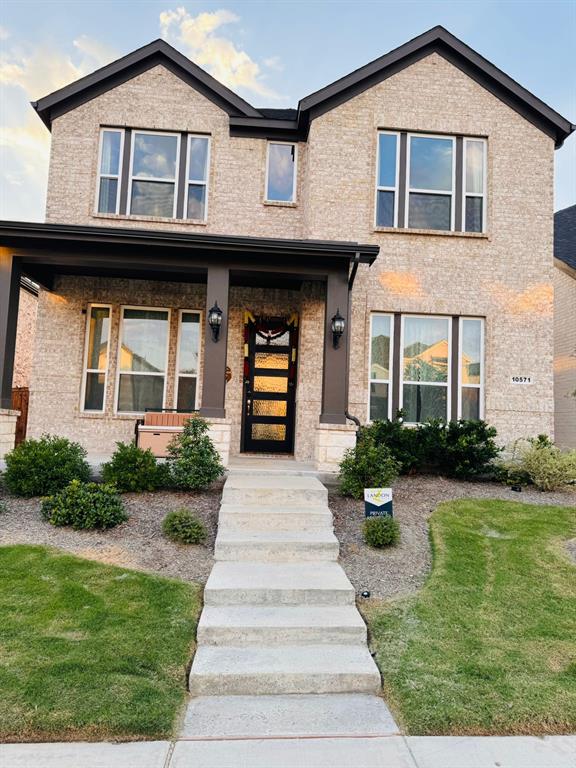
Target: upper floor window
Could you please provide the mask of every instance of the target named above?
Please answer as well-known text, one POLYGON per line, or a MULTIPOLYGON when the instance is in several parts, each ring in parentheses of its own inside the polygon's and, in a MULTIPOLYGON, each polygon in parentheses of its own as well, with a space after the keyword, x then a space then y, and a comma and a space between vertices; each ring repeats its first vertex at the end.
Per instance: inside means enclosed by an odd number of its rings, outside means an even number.
POLYGON ((99 173, 97 193, 97 210, 101 213, 118 213, 120 198, 120 183, 124 134, 121 130, 106 129, 101 132, 99 156, 99 173))
POLYGON ((208 203, 208 186, 210 155, 210 136, 139 130, 103 128, 101 132, 96 212, 101 213, 183 219, 205 222, 208 203))
POLYGON ((380 131, 378 135, 378 158, 377 163, 375 221, 377 227, 393 227, 447 231, 485 232, 486 228, 486 139, 380 131))
POLYGON ((129 214, 173 218, 176 214, 176 202, 177 174, 180 138, 179 134, 165 134, 133 131, 130 182, 130 199, 129 214))
POLYGON ((408 228, 444 230, 446 231, 454 229, 454 188, 455 184, 454 161, 454 152, 455 140, 451 138, 410 135, 409 142, 408 228))
POLYGON ((189 135, 188 141, 187 184, 187 219, 205 220, 207 211, 208 173, 209 161, 209 137, 203 136, 189 135))
POLYGON ((292 143, 281 143, 269 142, 267 150, 266 186, 266 201, 273 202, 295 202, 296 196, 297 161, 297 145, 292 143))

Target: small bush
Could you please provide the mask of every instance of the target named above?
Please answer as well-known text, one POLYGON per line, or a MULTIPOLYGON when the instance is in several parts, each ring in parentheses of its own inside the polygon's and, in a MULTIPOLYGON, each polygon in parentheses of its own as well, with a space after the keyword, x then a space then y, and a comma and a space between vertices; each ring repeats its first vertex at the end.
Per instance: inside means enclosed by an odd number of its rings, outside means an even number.
POLYGON ((363 498, 364 488, 373 487, 387 487, 397 478, 400 467, 399 463, 394 459, 389 449, 384 445, 375 443, 371 435, 364 433, 357 443, 355 447, 346 451, 340 466, 339 482, 341 495, 359 499, 363 498))
POLYGON ((105 463, 102 468, 102 476, 105 483, 114 484, 119 492, 134 492, 153 491, 167 484, 166 471, 161 469, 161 466, 156 460, 150 449, 141 449, 134 443, 127 443, 117 442, 117 447, 109 462, 105 463))
POLYGON ((90 468, 85 458, 87 453, 79 444, 57 436, 45 435, 38 439, 29 439, 24 441, 5 456, 6 468, 4 475, 4 482, 9 491, 15 495, 27 497, 50 495, 60 490, 73 480, 88 481, 90 476, 90 468))
POLYGON ((551 442, 547 436, 541 435, 536 438, 516 441, 513 447, 510 458, 502 464, 508 483, 521 485, 531 483, 544 492, 563 488, 570 483, 576 481, 576 450, 563 452, 551 442))
POLYGON ((207 534, 205 527, 201 521, 193 513, 186 509, 180 509, 169 513, 164 519, 162 526, 163 534, 172 541, 188 544, 198 544, 202 543, 206 540, 207 534))
POLYGON ((41 509, 43 517, 54 526, 70 526, 75 529, 104 529, 113 527, 129 519, 114 486, 102 485, 95 483, 83 483, 74 479, 67 487, 56 494, 48 497, 43 500, 41 509))
POLYGON ((224 474, 224 468, 221 462, 220 456, 207 433, 210 425, 201 417, 195 417, 186 421, 182 432, 173 439, 169 446, 169 467, 171 482, 175 487, 188 490, 203 490, 224 474))
POLYGON ((392 517, 386 516, 384 517, 377 517, 367 518, 364 523, 363 531, 366 544, 375 548, 381 548, 396 545, 400 539, 400 531, 398 522, 392 517))
POLYGON ((401 419, 403 415, 400 410, 397 420, 375 421, 369 426, 362 428, 361 434, 368 432, 377 444, 384 444, 391 452, 393 456, 401 465, 400 470, 402 474, 409 474, 417 470, 422 463, 422 450, 418 438, 417 430, 404 427, 401 419))

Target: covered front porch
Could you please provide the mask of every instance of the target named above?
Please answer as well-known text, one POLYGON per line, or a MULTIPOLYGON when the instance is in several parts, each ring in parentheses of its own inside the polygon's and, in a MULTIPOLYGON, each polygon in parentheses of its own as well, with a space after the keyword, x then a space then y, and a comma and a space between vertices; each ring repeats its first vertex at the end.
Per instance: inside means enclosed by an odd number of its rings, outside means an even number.
MULTIPOLYGON (((171 328, 162 407, 178 408, 177 386, 167 373, 177 369, 179 330, 177 319, 186 308, 197 310, 201 335, 196 386, 196 408, 211 423, 212 436, 226 463, 240 453, 281 452, 329 471, 345 448, 353 442, 354 427, 348 420, 349 296, 359 264, 372 264, 379 248, 355 243, 196 235, 137 229, 3 222, 0 226, 0 407, 7 409, 10 404, 20 277, 25 274, 44 288, 44 309, 40 312, 29 435, 49 431, 86 443, 91 453, 107 454, 114 441, 131 437, 136 416, 117 412, 117 378, 113 365, 106 380, 110 402, 99 414, 83 412, 81 397, 87 308, 94 303, 111 305, 110 358, 117 361, 121 342, 116 307, 167 307, 171 328), (289 325, 290 334, 281 338, 282 323, 289 325), (261 444, 247 437, 251 434, 266 438, 261 444), (273 444, 277 435, 285 436, 281 447, 273 444), (292 397, 293 407, 282 405, 292 397)), ((0 416, 6 426, 12 417, 0 416)))

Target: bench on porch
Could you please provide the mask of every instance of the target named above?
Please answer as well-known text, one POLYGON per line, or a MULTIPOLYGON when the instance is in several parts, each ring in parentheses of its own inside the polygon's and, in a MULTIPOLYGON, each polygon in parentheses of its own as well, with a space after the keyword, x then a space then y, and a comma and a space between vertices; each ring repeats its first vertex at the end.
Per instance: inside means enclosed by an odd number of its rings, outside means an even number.
POLYGON ((152 411, 147 411, 142 419, 137 419, 135 431, 137 446, 143 449, 150 449, 156 458, 164 458, 168 456, 168 445, 177 433, 182 432, 185 421, 197 415, 197 411, 190 411, 184 412, 168 409, 163 409, 152 411))

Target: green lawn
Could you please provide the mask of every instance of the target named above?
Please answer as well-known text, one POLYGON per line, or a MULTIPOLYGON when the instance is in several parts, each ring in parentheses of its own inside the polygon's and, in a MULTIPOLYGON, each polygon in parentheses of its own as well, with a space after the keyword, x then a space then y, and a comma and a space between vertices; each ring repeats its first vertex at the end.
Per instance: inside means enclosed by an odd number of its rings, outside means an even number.
POLYGON ((197 586, 85 560, 40 546, 0 546, 0 741, 135 739, 150 739, 170 736, 186 692, 186 670, 194 649, 195 629, 200 609, 200 594, 197 586))
POLYGON ((371 634, 371 644, 384 677, 384 694, 400 722, 411 734, 477 734, 566 733, 576 731, 576 568, 562 544, 576 535, 576 507, 545 507, 511 502, 466 500, 440 504, 430 522, 434 558, 433 571, 425 586, 415 597, 372 606, 366 612, 371 634))

